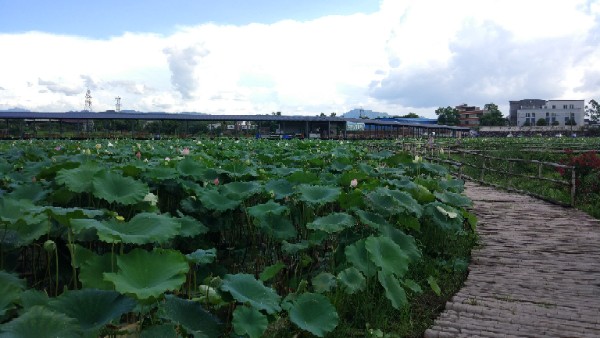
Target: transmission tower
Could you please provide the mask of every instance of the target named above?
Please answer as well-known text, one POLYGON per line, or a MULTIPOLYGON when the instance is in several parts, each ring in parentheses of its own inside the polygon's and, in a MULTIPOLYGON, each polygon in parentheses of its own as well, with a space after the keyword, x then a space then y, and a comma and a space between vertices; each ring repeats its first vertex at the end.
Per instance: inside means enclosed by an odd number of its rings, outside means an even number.
POLYGON ((85 102, 84 111, 91 112, 92 112, 92 100, 91 91, 88 89, 85 96, 85 102))
POLYGON ((121 108, 121 102, 120 104, 121 99, 120 97, 116 97, 115 100, 116 101, 115 106, 115 112, 120 112, 121 108))

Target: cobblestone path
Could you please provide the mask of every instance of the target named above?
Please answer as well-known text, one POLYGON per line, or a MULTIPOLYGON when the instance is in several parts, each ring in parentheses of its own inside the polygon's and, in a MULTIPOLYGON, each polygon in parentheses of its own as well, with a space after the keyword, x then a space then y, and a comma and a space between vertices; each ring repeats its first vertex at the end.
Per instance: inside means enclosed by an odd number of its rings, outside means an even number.
POLYGON ((424 333, 426 337, 600 337, 600 222, 580 211, 555 205, 527 196, 505 192, 467 182, 466 194, 474 201, 473 211, 479 217, 478 229, 481 247, 473 250, 468 279, 463 287, 446 305, 446 309, 436 320, 433 326, 424 333))

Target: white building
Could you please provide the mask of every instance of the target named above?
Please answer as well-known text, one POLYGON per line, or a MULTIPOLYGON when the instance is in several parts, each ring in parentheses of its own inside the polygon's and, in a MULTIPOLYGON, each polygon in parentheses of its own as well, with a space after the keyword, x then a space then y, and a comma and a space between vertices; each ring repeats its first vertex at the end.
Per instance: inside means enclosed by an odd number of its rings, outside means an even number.
MULTIPOLYGON (((535 126, 540 119, 545 119, 547 125, 550 126, 554 125, 563 126, 571 125, 570 121, 573 121, 575 126, 584 126, 585 106, 585 100, 548 100, 542 105, 523 105, 516 107, 517 126, 535 126)), ((518 102, 519 101, 511 101, 511 105, 518 102)))

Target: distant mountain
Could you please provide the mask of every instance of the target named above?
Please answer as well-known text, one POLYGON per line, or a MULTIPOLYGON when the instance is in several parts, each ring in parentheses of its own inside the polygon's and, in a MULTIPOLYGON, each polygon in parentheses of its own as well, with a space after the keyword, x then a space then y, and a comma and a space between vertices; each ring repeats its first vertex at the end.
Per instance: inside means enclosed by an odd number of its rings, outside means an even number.
POLYGON ((1 112, 31 112, 30 110, 19 108, 9 108, 11 109, 1 110, 0 111, 1 112))
POLYGON ((391 117, 389 114, 381 112, 374 112, 371 110, 358 109, 354 109, 349 111, 342 115, 342 117, 347 118, 359 118, 364 117, 372 119, 377 118, 391 117))

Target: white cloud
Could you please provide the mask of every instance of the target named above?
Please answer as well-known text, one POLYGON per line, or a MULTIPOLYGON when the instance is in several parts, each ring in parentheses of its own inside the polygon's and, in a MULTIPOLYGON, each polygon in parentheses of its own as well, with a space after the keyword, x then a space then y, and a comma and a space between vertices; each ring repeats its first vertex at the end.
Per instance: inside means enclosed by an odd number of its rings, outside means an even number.
POLYGON ((466 103, 480 105, 493 101, 502 107, 510 100, 532 97, 589 99, 600 96, 600 8, 599 1, 483 0, 438 1, 434 0, 382 0, 380 12, 368 15, 330 16, 304 22, 285 20, 270 24, 253 24, 242 26, 207 24, 190 27, 180 27, 171 35, 130 33, 104 40, 37 32, 17 34, 0 34, 0 44, 8 53, 0 53, 0 70, 1 78, 0 105, 52 111, 82 109, 86 88, 92 89, 95 110, 113 109, 115 96, 122 96, 122 108, 146 111, 193 111, 228 114, 269 113, 273 111, 308 114, 336 112, 341 113, 357 107, 402 114, 412 111, 432 116, 436 107, 466 103))

